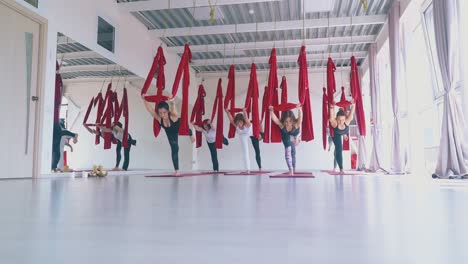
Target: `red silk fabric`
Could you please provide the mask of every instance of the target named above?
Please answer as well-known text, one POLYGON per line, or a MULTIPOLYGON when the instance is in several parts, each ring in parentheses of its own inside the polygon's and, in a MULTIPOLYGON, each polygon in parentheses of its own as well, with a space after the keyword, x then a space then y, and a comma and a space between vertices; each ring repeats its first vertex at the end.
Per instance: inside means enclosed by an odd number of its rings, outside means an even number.
MULTIPOLYGON (((235 109, 235 66, 231 65, 229 69, 228 78, 228 83, 227 88, 226 95, 224 99, 224 106, 232 111, 231 112, 235 109)), ((228 138, 234 138, 236 130, 234 125, 230 124, 228 135, 228 138)))
POLYGON ((60 110, 62 99, 62 92, 63 84, 61 75, 58 72, 60 68, 60 67, 57 60, 56 63, 56 70, 55 87, 54 106, 54 123, 59 123, 60 115, 60 110))
MULTIPOLYGON (((101 125, 110 128, 118 122, 122 116, 125 118, 123 126, 124 134, 122 143, 124 148, 128 147, 129 114, 128 103, 128 96, 126 87, 123 90, 123 96, 121 101, 119 104, 117 93, 112 91, 112 84, 109 83, 104 99, 100 91, 97 96, 92 98, 89 104, 82 124, 87 127, 96 126, 96 130, 99 135, 100 129, 96 125, 101 125), (96 119, 96 123, 88 123, 88 121, 91 111, 94 107, 97 108, 96 119), (112 117, 115 120, 112 122, 112 117)), ((112 143, 116 143, 116 139, 112 135, 112 133, 102 133, 102 137, 104 138, 104 149, 110 149, 112 143)), ((100 136, 96 134, 95 141, 96 146, 100 143, 100 136)))
POLYGON ((123 95, 122 100, 120 104, 119 103, 118 97, 116 92, 114 92, 114 125, 118 123, 121 117, 123 116, 125 120, 124 119, 123 130, 124 130, 123 135, 123 139, 122 144, 124 148, 127 148, 129 143, 128 140, 129 115, 128 102, 128 98, 127 89, 123 87, 123 95))
POLYGON ((256 68, 256 64, 252 63, 249 83, 247 95, 246 96, 246 100, 244 106, 252 121, 253 135, 256 138, 260 138, 260 118, 258 102, 259 95, 258 86, 258 82, 256 68))
POLYGON ((350 135, 348 132, 347 136, 348 140, 346 140, 343 136, 343 151, 349 151, 350 149, 350 135))
POLYGON ((333 103, 334 99, 334 95, 336 91, 336 83, 334 74, 336 70, 336 67, 332 59, 333 58, 328 58, 327 69, 327 86, 328 104, 330 105, 333 103))
MULTIPOLYGON (((203 85, 201 83, 199 86, 197 98, 194 104, 190 120, 191 122, 195 122, 196 125, 202 127, 202 122, 203 116, 205 113, 205 101, 206 93, 203 85)), ((196 138, 196 148, 200 148, 202 145, 202 134, 199 130, 195 132, 196 138)))
POLYGON ((305 46, 302 46, 300 54, 298 59, 299 69, 299 80, 298 91, 300 103, 302 106, 303 111, 302 134, 302 140, 307 142, 314 139, 311 104, 310 100, 310 96, 308 78, 307 62, 305 46))
POLYGON ((366 128, 365 115, 362 98, 362 93, 360 85, 359 74, 356 59, 353 55, 351 58, 351 92, 356 104, 356 119, 359 132, 360 136, 366 136, 366 128))
MULTIPOLYGON (((165 75, 164 66, 166 62, 164 54, 162 47, 159 47, 156 55, 154 59, 150 70, 145 81, 145 83, 141 92, 141 95, 145 95, 150 87, 152 79, 156 74, 157 78, 156 88, 157 86, 157 92, 155 96, 145 96, 145 100, 149 102, 155 102, 155 111, 157 111, 157 104, 162 101, 169 99, 167 97, 162 95, 165 87, 165 75)), ((155 118, 153 121, 153 133, 155 137, 158 137, 161 128, 159 123, 155 118)))
POLYGON ((181 114, 180 118, 180 122, 179 135, 185 136, 189 136, 188 111, 189 88, 190 82, 190 77, 189 64, 192 58, 192 54, 188 44, 185 44, 184 51, 182 55, 173 85, 172 90, 172 94, 174 97, 177 93, 180 81, 183 73, 182 90, 183 88, 182 97, 182 105, 180 113, 181 114))
POLYGON ((222 149, 223 147, 223 132, 224 128, 223 121, 224 123, 223 103, 222 82, 222 78, 219 78, 218 83, 216 97, 213 107, 211 119, 212 126, 215 117, 217 114, 216 131, 216 138, 215 145, 217 149, 222 149))
POLYGON ((322 134, 323 146, 324 150, 326 150, 327 142, 328 142, 327 137, 327 132, 329 121, 329 114, 328 109, 329 111, 328 102, 328 98, 325 87, 323 87, 322 107, 322 134))
POLYGON ((287 103, 288 97, 288 92, 286 76, 283 76, 282 79, 281 86, 280 84, 281 92, 281 104, 287 103))
POLYGON ((344 87, 341 87, 341 94, 340 101, 336 103, 336 105, 342 108, 346 111, 347 109, 351 104, 351 102, 347 101, 345 95, 344 87))
MULTIPOLYGON (((278 93, 278 87, 279 87, 277 75, 277 63, 276 50, 277 49, 273 48, 269 60, 270 68, 267 89, 267 96, 268 108, 270 105, 274 107, 278 106, 279 102, 278 93)), ((265 114, 264 125, 265 132, 263 141, 266 143, 281 143, 281 131, 279 127, 271 121, 271 115, 268 109, 265 114)), ((279 117, 279 112, 275 110, 275 114, 279 117)))

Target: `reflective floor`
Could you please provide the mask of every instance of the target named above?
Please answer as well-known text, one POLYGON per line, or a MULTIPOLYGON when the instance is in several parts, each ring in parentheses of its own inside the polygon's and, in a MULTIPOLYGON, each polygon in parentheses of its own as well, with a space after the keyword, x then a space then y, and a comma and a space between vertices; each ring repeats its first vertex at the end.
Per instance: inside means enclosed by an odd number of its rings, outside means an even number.
POLYGON ((114 263, 208 264, 249 263, 261 264, 286 263, 373 263, 425 263, 468 263, 468 186, 443 186, 430 182, 419 182, 407 180, 409 176, 333 176, 317 173, 315 179, 275 179, 253 176, 202 176, 186 178, 146 178, 139 176, 109 176, 103 179, 70 179, 12 180, 0 181, 0 263, 114 263))

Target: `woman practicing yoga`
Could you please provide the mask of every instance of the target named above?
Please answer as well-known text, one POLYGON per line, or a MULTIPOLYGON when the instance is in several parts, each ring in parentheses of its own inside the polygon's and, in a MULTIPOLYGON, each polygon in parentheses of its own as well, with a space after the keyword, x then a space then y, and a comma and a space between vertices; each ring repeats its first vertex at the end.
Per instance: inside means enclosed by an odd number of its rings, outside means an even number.
POLYGON ((342 138, 343 134, 346 138, 349 131, 349 124, 353 119, 355 108, 355 103, 353 99, 352 102, 351 109, 346 116, 344 109, 340 108, 335 119, 334 109, 334 105, 331 105, 329 113, 330 113, 329 119, 330 123, 334 130, 333 142, 335 147, 335 158, 337 162, 340 169, 340 174, 344 174, 343 167, 343 154, 342 156, 343 149, 342 138))
POLYGON ((171 149, 171 155, 174 168, 175 172, 174 176, 179 176, 179 160, 178 156, 179 150, 178 140, 179 136, 180 119, 176 110, 175 103, 172 98, 168 100, 171 106, 169 106, 168 102, 164 101, 157 104, 157 112, 152 108, 151 103, 145 100, 145 95, 142 95, 142 98, 149 113, 160 123, 161 127, 165 130, 171 149))
POLYGON ((274 112, 274 108, 271 106, 269 107, 271 118, 274 123, 280 127, 282 136, 282 141, 284 145, 285 149, 285 156, 286 162, 290 172, 290 175, 294 175, 294 173, 296 166, 296 150, 295 148, 299 143, 300 126, 302 122, 303 115, 301 105, 297 105, 298 113, 298 118, 296 118, 292 110, 282 112, 280 121, 274 112))
POLYGON ((54 123, 53 132, 53 136, 52 157, 52 171, 55 172, 62 172, 57 168, 58 166, 58 162, 59 164, 61 154, 60 145, 62 137, 67 136, 71 138, 73 138, 73 143, 77 143, 78 138, 78 134, 69 131, 61 128, 60 124, 58 123, 54 123))
POLYGON ((251 135, 252 137, 252 126, 247 114, 245 107, 242 111, 244 113, 238 113, 234 118, 227 108, 225 110, 230 121, 230 123, 236 127, 236 131, 239 136, 240 141, 242 146, 244 163, 244 167, 248 174, 250 171, 250 159, 249 155, 248 142, 251 135))
MULTIPOLYGON (((213 171, 218 172, 219 172, 219 164, 217 156, 216 141, 216 131, 212 126, 211 122, 209 119, 205 119, 202 124, 202 127, 197 126, 193 121, 192 125, 196 131, 198 131, 202 132, 206 139, 211 155, 212 162, 213 166, 213 171)), ((223 143, 224 145, 228 145, 228 141, 224 136, 223 138, 223 143)))
MULTIPOLYGON (((112 133, 113 138, 117 140, 116 153, 116 164, 114 170, 119 170, 119 167, 121 159, 121 150, 123 146, 122 144, 123 140, 124 132, 122 123, 118 122, 111 128, 105 128, 107 127, 101 125, 97 125, 97 127, 101 129, 102 132, 111 133, 112 133)), ((130 159, 130 155, 131 145, 136 146, 137 141, 132 138, 130 134, 128 134, 128 146, 126 149, 124 146, 124 160, 122 168, 123 170, 127 171, 129 166, 130 159)), ((93 132, 96 133, 96 131, 93 132)))

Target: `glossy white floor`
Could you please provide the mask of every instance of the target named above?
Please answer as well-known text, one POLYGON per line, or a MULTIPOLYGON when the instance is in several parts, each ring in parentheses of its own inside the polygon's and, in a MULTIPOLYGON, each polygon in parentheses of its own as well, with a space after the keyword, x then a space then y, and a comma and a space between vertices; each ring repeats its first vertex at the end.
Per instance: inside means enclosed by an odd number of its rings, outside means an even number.
POLYGON ((406 180, 411 176, 331 176, 317 173, 317 179, 274 179, 252 176, 203 176, 187 178, 146 178, 139 176, 110 176, 104 179, 66 179, 12 180, 0 181, 0 263, 162 263, 199 264, 216 263, 306 263, 425 263, 468 263, 468 186, 447 187, 432 183, 406 180))

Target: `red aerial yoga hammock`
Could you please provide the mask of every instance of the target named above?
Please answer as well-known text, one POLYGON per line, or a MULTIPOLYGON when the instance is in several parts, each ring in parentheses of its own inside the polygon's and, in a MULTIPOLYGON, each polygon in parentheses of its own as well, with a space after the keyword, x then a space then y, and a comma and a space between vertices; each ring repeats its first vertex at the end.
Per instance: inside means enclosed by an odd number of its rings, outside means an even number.
MULTIPOLYGON (((145 82, 141 92, 142 96, 146 94, 151 84, 151 82, 157 71, 157 77, 156 84, 157 92, 155 96, 145 96, 145 100, 155 102, 155 110, 157 110, 157 103, 168 100, 168 96, 163 96, 163 91, 165 88, 165 77, 164 66, 166 62, 164 54, 162 47, 159 47, 156 55, 154 59, 150 70, 148 74, 145 82)), ((160 130, 160 124, 155 118, 153 121, 153 132, 155 137, 159 136, 160 130)))
MULTIPOLYGON (((124 131, 123 140, 122 145, 123 143, 124 148, 128 147, 128 131, 129 119, 128 100, 127 89, 123 88, 123 95, 121 103, 119 103, 117 93, 111 90, 113 84, 109 83, 104 99, 102 96, 102 92, 99 92, 97 96, 92 98, 89 104, 82 124, 87 127, 96 126, 96 131, 100 133, 100 129, 96 125, 103 125, 110 128, 118 122, 123 115, 125 119, 123 127, 124 131), (88 123, 90 113, 93 107, 97 107, 96 122, 93 124, 88 123), (112 116, 114 120, 112 123, 112 116)), ((103 133, 102 135, 104 139, 104 149, 109 149, 112 143, 116 143, 116 140, 111 133, 103 133)), ((96 135, 95 143, 96 145, 100 143, 100 136, 96 135)))
MULTIPOLYGON (((307 60, 306 55, 305 46, 302 46, 298 60, 299 67, 299 83, 298 87, 299 101, 303 111, 303 119, 301 127, 302 131, 302 139, 307 142, 314 139, 312 119, 312 112, 311 108, 309 88, 308 79, 307 60)), ((273 108, 279 111, 286 111, 291 110, 297 107, 297 104, 291 103, 285 103, 281 102, 283 103, 273 108)), ((283 77, 282 86, 284 81, 286 87, 286 79, 283 77)))
POLYGON ((343 110, 347 111, 347 109, 351 104, 351 102, 347 101, 345 95, 344 89, 346 88, 342 87, 341 88, 341 94, 340 101, 336 103, 336 105, 342 108, 343 108, 343 110))
POLYGON ((351 58, 351 92, 356 104, 356 119, 358 127, 359 133, 362 136, 366 136, 366 129, 365 116, 362 99, 362 93, 360 85, 358 68, 357 64, 356 59, 353 55, 351 58))
MULTIPOLYGON (((176 74, 172 89, 172 96, 175 97, 177 93, 181 79, 183 79, 182 84, 182 104, 180 122, 179 135, 185 136, 189 136, 188 113, 188 105, 189 93, 190 77, 189 64, 192 58, 192 54, 188 44, 185 44, 184 51, 181 58, 176 74)), ((169 99, 165 96, 162 96, 162 88, 158 87, 158 94, 155 96, 145 96, 145 100, 149 102, 153 102, 157 103, 169 99)), ((158 65, 156 60, 158 56, 156 56, 153 62, 153 64, 142 91, 142 94, 148 90, 147 85, 149 85, 158 65)), ((165 64, 165 59, 163 60, 164 56, 162 55, 159 60, 162 60, 165 64)), ((162 52, 162 48, 160 46, 157 53, 162 52)))
MULTIPOLYGON (((266 95, 267 97, 268 106, 272 106, 275 107, 279 105, 278 90, 277 65, 276 49, 274 47, 271 51, 270 59, 269 60, 270 68, 266 95)), ((266 143, 280 143, 282 140, 281 135, 281 131, 278 125, 274 124, 271 120, 270 112, 268 108, 265 114, 264 127, 264 132, 265 132, 263 141, 266 143)), ((275 108, 275 114, 279 117, 279 110, 275 108)))
POLYGON ((223 103, 222 82, 222 78, 219 78, 218 83, 216 97, 213 107, 211 119, 211 123, 213 126, 214 119, 217 114, 216 131, 216 138, 215 145, 217 149, 222 149, 223 145, 223 138, 224 138, 223 134, 224 126, 223 121, 224 123, 223 103))
POLYGON ((256 65, 252 62, 251 68, 249 84, 244 107, 246 108, 247 114, 251 116, 249 118, 252 120, 253 136, 258 139, 260 136, 260 118, 258 102, 259 97, 258 84, 257 74, 256 69, 256 65))
POLYGON ((328 104, 330 105, 332 104, 334 100, 334 96, 336 91, 336 83, 334 74, 336 70, 336 67, 331 57, 328 58, 327 69, 327 86, 328 104))
MULTIPOLYGON (((228 83, 227 88, 226 95, 224 99, 224 107, 230 110, 231 113, 239 112, 242 110, 240 109, 235 107, 235 66, 231 65, 229 69, 228 78, 228 83)), ((236 130, 235 126, 231 124, 230 125, 230 126, 228 134, 228 138, 234 138, 236 130)))
POLYGON ((281 111, 286 111, 291 110, 297 108, 297 104, 286 102, 288 101, 287 82, 286 76, 284 76, 283 75, 282 80, 280 87, 282 89, 281 98, 281 104, 279 104, 276 106, 274 106, 274 110, 281 111))
POLYGON ((288 99, 288 92, 287 85, 286 76, 283 76, 282 79, 281 86, 280 84, 281 92, 281 104, 286 104, 288 99))
MULTIPOLYGON (((203 85, 201 84, 200 83, 198 91, 198 95, 193 107, 191 116, 190 120, 191 122, 195 122, 196 125, 202 127, 202 117, 205 113, 205 99, 206 93, 203 85)), ((196 131, 196 148, 200 148, 202 145, 202 134, 200 131, 196 131)))
POLYGON ((299 83, 298 87, 299 91, 299 100, 303 110, 302 135, 302 140, 307 142, 314 139, 313 127, 312 118, 312 113, 309 88, 308 77, 307 62, 305 46, 302 46, 300 54, 298 60, 299 68, 300 66, 299 73, 299 83))
POLYGON ((327 142, 328 142, 327 137, 327 131, 325 130, 329 129, 329 121, 328 102, 328 98, 325 87, 323 87, 323 91, 322 110, 322 132, 323 146, 324 150, 326 150, 327 142))
POLYGON ((122 144, 124 148, 128 148, 128 135, 129 117, 128 100, 127 89, 123 87, 123 95, 121 103, 119 104, 118 97, 116 92, 114 92, 114 125, 118 123, 122 115, 125 119, 124 124, 123 140, 122 144))
POLYGON ((62 98, 62 93, 63 83, 61 75, 58 72, 60 68, 58 61, 56 61, 56 69, 55 88, 54 108, 54 123, 59 123, 60 115, 60 110, 62 98))

